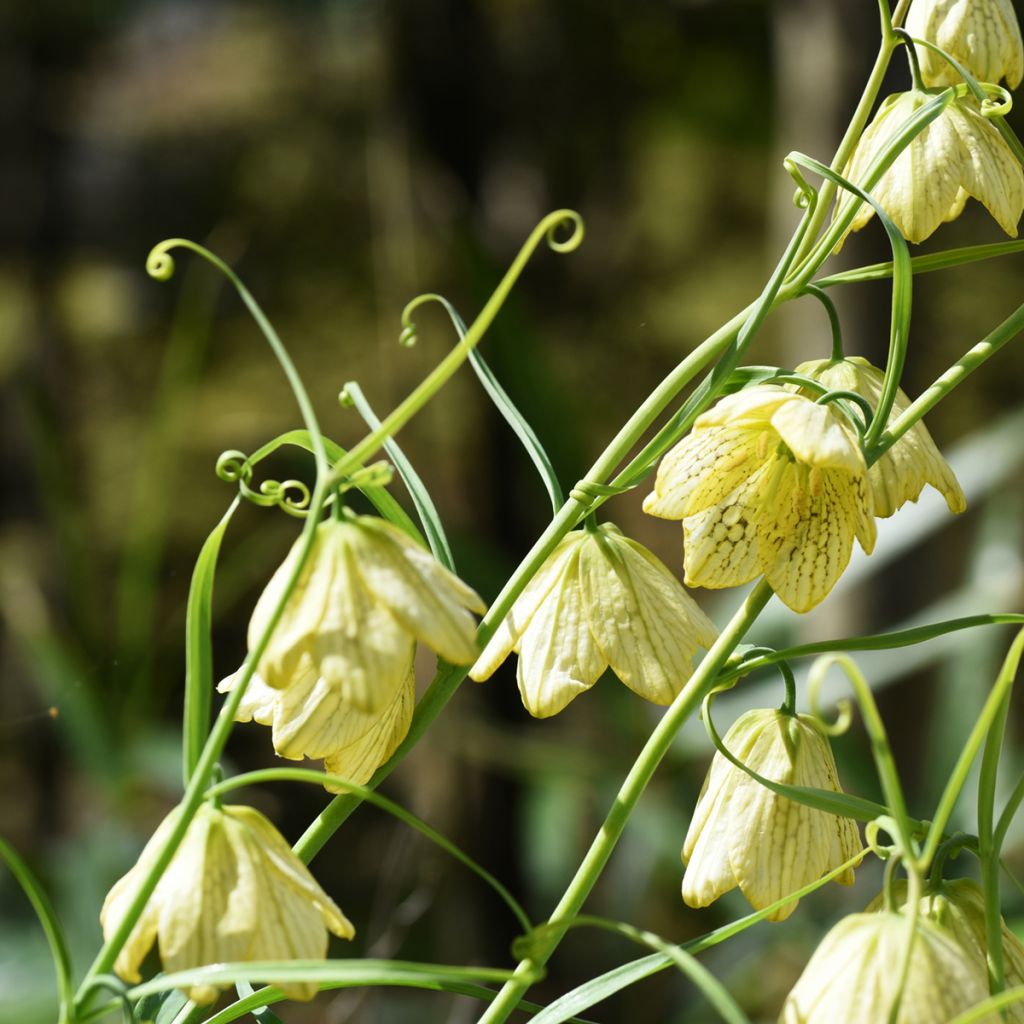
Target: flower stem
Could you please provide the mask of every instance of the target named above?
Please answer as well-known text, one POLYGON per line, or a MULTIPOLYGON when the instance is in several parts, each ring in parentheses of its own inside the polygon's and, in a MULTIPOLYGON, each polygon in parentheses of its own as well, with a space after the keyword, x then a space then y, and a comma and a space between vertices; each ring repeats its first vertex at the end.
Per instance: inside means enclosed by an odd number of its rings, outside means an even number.
MULTIPOLYGON (((772 595, 771 588, 762 580, 754 588, 652 732, 639 756, 627 775, 606 818, 563 896, 549 918, 549 924, 563 924, 572 920, 579 912, 605 866, 635 807, 656 769, 667 752, 680 728, 698 706, 716 679, 718 672, 738 645, 772 595)), ((537 969, 548 961, 564 933, 565 928, 552 928, 548 936, 538 940, 530 958, 520 962, 512 979, 508 981, 480 1020, 480 1024, 495 1024, 506 1020, 535 978, 537 969)))

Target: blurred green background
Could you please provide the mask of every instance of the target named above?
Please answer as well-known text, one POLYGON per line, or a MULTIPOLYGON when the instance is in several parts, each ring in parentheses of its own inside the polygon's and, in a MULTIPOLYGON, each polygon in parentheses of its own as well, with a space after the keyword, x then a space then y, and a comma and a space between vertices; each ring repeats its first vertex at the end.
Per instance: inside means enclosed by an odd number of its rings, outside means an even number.
MULTIPOLYGON (((868 0, 639 0, 625 5, 563 0, 432 0, 425 2, 158 0, 16 1, 0 6, 0 419, 3 431, 0 565, 0 831, 30 861, 52 892, 83 970, 99 944, 99 903, 179 794, 184 604, 194 556, 233 495, 212 473, 222 449, 251 450, 300 421, 282 377, 241 304, 208 267, 184 255, 169 285, 145 276, 145 254, 166 235, 204 242, 237 268, 288 343, 330 435, 345 445, 362 436, 358 416, 335 402, 342 383, 357 379, 379 414, 398 402, 454 341, 440 310, 422 310, 417 348, 398 347, 400 308, 419 291, 443 291, 470 320, 540 216, 562 205, 581 211, 589 234, 572 256, 538 252, 482 349, 546 445, 569 489, 636 405, 693 346, 757 294, 797 220, 781 158, 794 147, 828 161, 875 55, 876 5, 868 0)), ((658 714, 608 677, 556 719, 536 723, 520 708, 511 662, 485 687, 468 683, 384 790, 449 835, 508 884, 538 920, 550 912, 658 714)), ((958 390, 929 423, 967 489, 971 510, 953 523, 933 494, 883 525, 875 557, 857 560, 826 604, 799 620, 773 604, 750 639, 776 645, 1021 606, 1023 355, 1017 343, 958 390)), ((473 877, 385 815, 363 807, 314 862, 315 874, 357 924, 358 938, 335 953, 508 966, 516 923, 473 877)), ((445 518, 462 576, 490 598, 547 522, 547 500, 531 466, 467 369, 399 436, 445 518)), ((1010 638, 1004 628, 958 634, 952 642, 860 660, 880 695, 916 815, 927 817, 1010 638)), ((738 896, 699 914, 681 905, 679 851, 710 749, 695 725, 660 770, 587 908, 683 941, 745 912, 738 896)), ((1021 301, 1019 257, 919 279, 905 389, 914 395, 1021 301)), ((830 886, 782 925, 762 925, 704 957, 757 1021, 770 1021, 828 923, 874 897, 880 873, 870 866, 850 892, 830 886)), ((226 538, 215 592, 217 676, 237 668, 254 599, 298 530, 288 516, 246 506, 226 538)), ((52 1021, 52 976, 42 936, 21 894, 5 874, 0 879, 0 1023, 52 1021)), ((472 1021, 479 1005, 447 995, 380 990, 330 993, 281 1013, 288 1022, 472 1021)), ((687 1024, 714 1019, 688 983, 666 971, 590 1012, 595 1020, 687 1024)), ((828 353, 828 327, 820 307, 806 299, 772 316, 750 359, 787 365, 828 353)), ((641 952, 602 932, 570 934, 534 995, 543 1001, 641 952)), ((888 289, 884 282, 837 292, 849 351, 882 362, 888 339, 888 289)), ((643 488, 607 504, 607 515, 681 571, 680 529, 640 514, 643 488)), ((294 840, 327 799, 310 786, 247 793, 294 840)), ((998 229, 975 203, 920 250, 998 239, 998 229)), ((836 745, 847 789, 878 794, 858 725, 836 745)), ((229 771, 274 764, 267 729, 239 726, 229 745, 229 771)), ((777 678, 753 678, 719 703, 720 728, 746 706, 780 701, 777 678)), ((848 243, 836 268, 888 257, 876 224, 848 243)), ((739 596, 700 592, 703 607, 721 624, 739 596)), ((309 478, 309 460, 283 455, 267 474, 309 478)), ((1023 868, 1020 832, 1011 836, 1010 863, 1023 868)), ((1022 759, 1007 754, 1008 788, 1022 759)), ((905 69, 895 67, 891 88, 906 88, 905 69)), ((970 793, 959 823, 972 828, 970 793)), ((1022 906, 1007 885, 1008 916, 1022 906)))

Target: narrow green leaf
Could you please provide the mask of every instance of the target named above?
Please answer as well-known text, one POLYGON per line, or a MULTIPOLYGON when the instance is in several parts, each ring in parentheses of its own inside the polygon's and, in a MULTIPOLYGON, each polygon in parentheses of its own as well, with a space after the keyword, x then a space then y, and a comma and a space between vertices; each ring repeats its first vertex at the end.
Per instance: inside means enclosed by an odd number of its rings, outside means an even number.
POLYGON ((223 537, 233 515, 241 501, 236 496, 225 514, 204 543, 193 571, 186 611, 186 657, 183 735, 183 763, 184 785, 187 786, 198 761, 209 731, 211 701, 213 692, 211 631, 213 589, 218 555, 223 537))
POLYGON ((411 962, 369 959, 343 960, 295 960, 250 962, 219 964, 164 974, 129 989, 128 995, 133 1001, 167 989, 209 985, 225 986, 246 982, 271 980, 284 983, 307 982, 345 987, 368 986, 391 986, 433 988, 448 982, 487 982, 504 983, 513 976, 510 970, 483 967, 439 965, 411 962))
MULTIPOLYGON (((496 376, 477 349, 472 349, 469 355, 469 361, 478 379, 495 406, 517 436, 537 470, 548 492, 554 514, 565 504, 561 487, 553 466, 538 436, 499 382, 496 376)), ((466 334, 467 330, 464 320, 451 303, 443 296, 434 294, 432 298, 439 302, 446 310, 461 340, 466 334)))
MULTIPOLYGON (((395 440, 391 438, 384 443, 384 449, 394 464, 406 487, 415 506, 432 552, 435 558, 451 571, 455 571, 454 561, 441 519, 427 488, 395 440)), ((356 382, 352 381, 345 384, 343 392, 350 400, 371 431, 379 428, 381 423, 356 382)))
POLYGON ((48 896, 38 879, 16 851, 4 840, 0 838, 0 858, 5 862, 35 911, 48 942, 53 960, 60 1003, 65 1010, 73 1004, 74 995, 71 961, 63 929, 48 896))
MULTIPOLYGON (((286 998, 279 988, 272 985, 255 990, 252 994, 231 1004, 203 1022, 203 1024, 229 1024, 251 1013, 256 1017, 259 1009, 273 1003, 282 1001, 286 998)), ((423 988, 476 998, 486 1002, 492 1001, 496 994, 496 990, 482 986, 469 983, 451 982, 439 982, 433 985, 424 985, 423 988)), ((516 1008, 526 1013, 537 1014, 545 1008, 541 1005, 527 1000, 521 1000, 516 1008)), ((322 992, 343 987, 350 987, 345 983, 324 983, 321 988, 322 992)), ((567 1019, 568 1024, 593 1024, 593 1022, 577 1017, 571 1017, 567 1019)), ((184 1020, 179 1024, 187 1024, 184 1020)))
MULTIPOLYGON (((1010 241, 963 247, 926 255, 911 257, 911 267, 914 274, 925 273, 952 268, 1003 256, 1024 252, 1024 240, 1010 241)), ((814 282, 818 288, 827 288, 842 284, 881 280, 892 277, 893 263, 889 261, 860 267, 830 275, 814 282)))

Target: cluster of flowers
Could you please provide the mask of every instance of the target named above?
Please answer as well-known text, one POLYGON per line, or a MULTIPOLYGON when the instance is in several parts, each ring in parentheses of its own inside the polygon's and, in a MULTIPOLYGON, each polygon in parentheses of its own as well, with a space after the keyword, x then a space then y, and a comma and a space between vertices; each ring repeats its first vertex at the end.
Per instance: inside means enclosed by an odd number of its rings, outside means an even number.
MULTIPOLYGON (((318 525, 314 542, 255 672, 231 676, 218 687, 223 693, 248 680, 236 717, 270 726, 274 749, 285 759, 323 759, 328 772, 364 784, 409 732, 415 699, 414 655, 417 641, 484 681, 514 651, 518 656, 518 682, 525 708, 537 718, 557 714, 609 669, 638 696, 668 705, 686 685, 697 651, 714 646, 717 630, 663 562, 611 524, 588 523, 563 537, 480 652, 474 616, 486 610, 478 595, 396 526, 343 509, 318 525)), ((683 522, 685 583, 710 588, 733 587, 762 576, 790 609, 804 613, 825 599, 849 561, 855 537, 869 554, 876 540, 875 518, 889 516, 931 484, 958 513, 965 495, 920 422, 869 467, 856 426, 843 409, 793 385, 765 384, 725 397, 697 419, 691 432, 664 457, 643 509, 652 515, 683 522)), ((328 932, 350 939, 355 931, 268 820, 250 807, 206 805, 197 814, 118 958, 116 971, 131 981, 156 938, 166 970, 217 962, 326 956, 328 932)), ((712 764, 684 842, 683 900, 700 908, 737 886, 756 909, 766 907, 855 858, 863 848, 854 822, 784 799, 719 754, 712 764)), ((957 96, 885 172, 873 192, 908 240, 922 240, 974 195, 1012 233, 1024 205, 1024 176, 1017 160, 969 92, 957 96)), ((884 1019, 899 979, 891 967, 905 947, 904 917, 890 907, 846 918, 828 934, 784 1006, 783 1022, 884 1019)), ((903 998, 943 1001, 937 1021, 985 997, 983 900, 971 883, 954 882, 926 895, 903 998)), ((908 29, 937 43, 984 80, 1018 83, 1024 73, 1020 34, 1009 0, 915 0, 908 29)), ((778 710, 752 710, 736 722, 723 741, 735 758, 770 781, 840 791, 837 770, 825 733, 814 718, 778 710)), ((860 357, 804 363, 795 373, 878 405, 884 374, 860 357)), ((876 153, 929 94, 918 88, 885 101, 849 163, 848 176, 862 180, 876 153)), ((172 813, 153 837, 137 864, 110 892, 100 917, 107 937, 115 932, 175 820, 172 813)), ((258 602, 250 624, 250 648, 263 636, 301 555, 297 542, 258 602)), ((922 49, 919 72, 930 87, 960 80, 948 65, 922 49)), ((1024 949, 1004 930, 1007 962, 1014 977, 1024 979, 1024 949)), ((188 993, 197 1003, 215 998, 217 989, 205 985, 188 993)), ((310 998, 316 986, 283 986, 293 998, 310 998)), ((909 405, 901 391, 890 413, 894 419, 909 405)), ((861 227, 873 211, 866 203, 851 227, 861 227)), ((794 910, 795 900, 773 914, 780 921, 794 910)), ((852 865, 838 879, 852 883, 852 865)))

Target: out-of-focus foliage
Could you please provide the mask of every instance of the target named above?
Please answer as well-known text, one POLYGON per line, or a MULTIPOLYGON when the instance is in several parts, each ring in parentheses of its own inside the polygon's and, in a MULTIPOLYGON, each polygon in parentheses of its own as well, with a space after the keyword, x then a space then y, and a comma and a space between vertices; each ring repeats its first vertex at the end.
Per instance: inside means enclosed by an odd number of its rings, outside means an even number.
MULTIPOLYGON (((397 346, 401 305, 420 290, 442 290, 468 318, 478 309, 535 219, 559 205, 582 211, 588 240, 571 258, 537 257, 483 345, 494 371, 543 439, 568 489, 648 390, 693 346, 758 292, 794 213, 779 156, 797 146, 827 160, 873 56, 874 11, 829 0, 781 5, 735 0, 601 4, 570 0, 437 0, 427 3, 141 0, 85 5, 17 0, 0 8, 0 420, 4 432, 0 536, 0 827, 50 885, 82 970, 99 943, 98 906, 178 794, 183 612, 192 559, 232 496, 211 470, 221 449, 249 450, 299 422, 285 385, 242 307, 207 268, 186 260, 169 286, 145 277, 145 253, 168 234, 202 240, 238 268, 290 347, 332 437, 346 445, 363 433, 358 416, 335 402, 341 383, 355 378, 383 415, 455 340, 441 311, 422 313, 418 348, 397 346), (817 34, 794 61, 789 37, 796 8, 817 34), (818 128, 801 118, 802 102, 819 110, 818 128)), ((550 911, 658 712, 605 682, 556 721, 529 720, 507 668, 482 688, 468 683, 386 789, 492 869, 538 918, 550 911)), ((931 429, 960 474, 973 510, 952 524, 927 501, 882 525, 875 559, 855 566, 823 607, 796 625, 807 639, 1020 605, 1022 508, 1019 391, 1024 353, 1013 345, 944 404, 931 429)), ((354 954, 507 966, 516 925, 489 893, 414 836, 367 806, 314 862, 317 877, 358 924, 354 954)), ((444 517, 462 575, 489 598, 546 522, 545 490, 468 369, 399 438, 444 517)), ((738 898, 697 914, 681 904, 679 851, 710 751, 696 726, 656 777, 593 899, 593 909, 681 941, 737 915, 738 898)), ((957 634, 925 663, 915 650, 862 662, 876 684, 920 814, 936 796, 936 780, 911 768, 928 757, 938 779, 956 756, 967 696, 993 677, 1004 633, 957 634)), ((1018 258, 918 280, 907 391, 913 395, 1021 301, 1018 258)), ((825 925, 873 897, 878 881, 866 870, 850 894, 831 888, 805 901, 786 925, 758 927, 704 958, 756 1019, 771 1020, 825 925)), ((294 519, 247 506, 226 538, 215 593, 215 668, 221 676, 238 666, 253 601, 295 535, 294 519)), ((0 1022, 34 1024, 52 1019, 52 979, 44 944, 20 895, 6 876, 0 879, 0 1022)), ((468 1021, 475 1003, 384 990, 327 994, 288 1020, 468 1021)), ((599 1020, 698 1022, 711 1017, 684 981, 665 972, 594 1011, 599 1020)), ((613 936, 579 933, 567 940, 535 997, 547 998, 635 954, 613 936)), ((828 325, 816 308, 771 318, 756 359, 795 363, 828 353, 828 325)), ((849 350, 880 362, 887 332, 886 285, 873 283, 841 296, 849 350)), ((636 493, 614 500, 608 515, 680 571, 679 528, 643 518, 636 493)), ((325 797, 307 788, 264 789, 249 798, 296 839, 325 797)), ((846 788, 877 796, 858 730, 836 745, 846 788)), ((273 763, 267 731, 242 725, 229 748, 233 768, 273 763)), ((984 216, 972 211, 929 241, 929 248, 996 238, 984 216)), ((882 233, 868 230, 845 247, 845 265, 886 258, 882 233)), ((779 614, 754 630, 758 642, 784 643, 794 621, 779 614)), ((268 473, 309 478, 305 460, 283 454, 268 473)), ((736 596, 697 594, 719 623, 736 596)), ((745 682, 778 701, 774 678, 745 682)))

